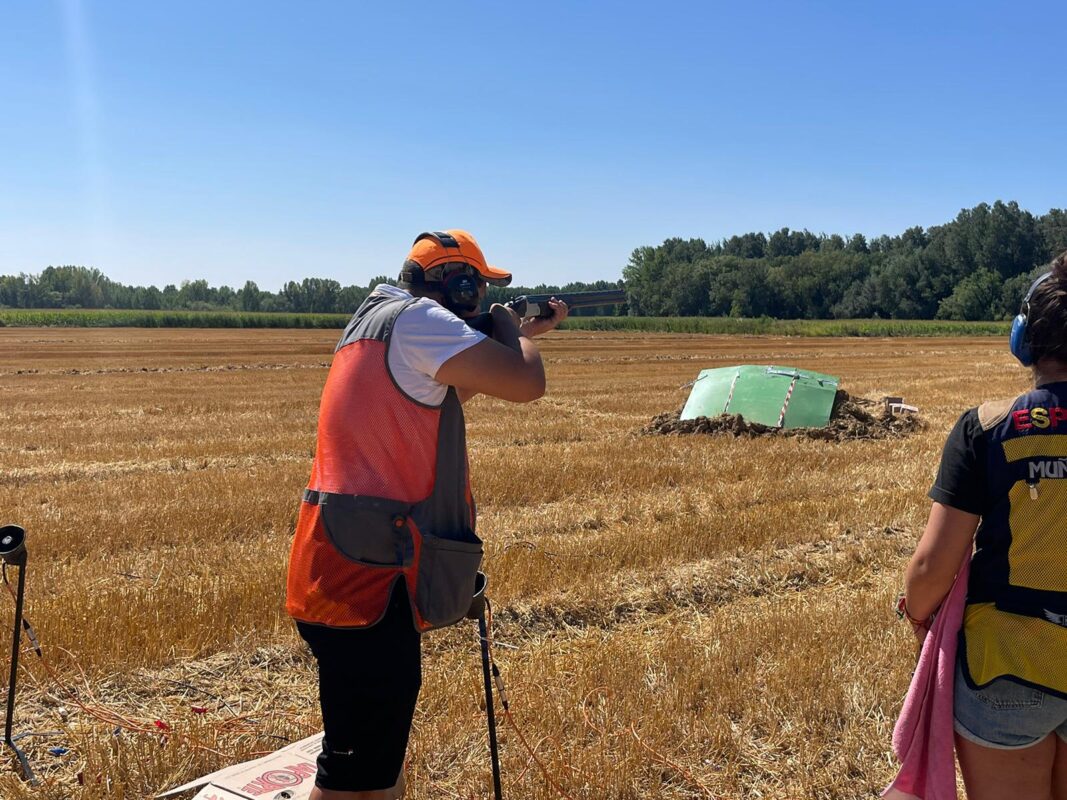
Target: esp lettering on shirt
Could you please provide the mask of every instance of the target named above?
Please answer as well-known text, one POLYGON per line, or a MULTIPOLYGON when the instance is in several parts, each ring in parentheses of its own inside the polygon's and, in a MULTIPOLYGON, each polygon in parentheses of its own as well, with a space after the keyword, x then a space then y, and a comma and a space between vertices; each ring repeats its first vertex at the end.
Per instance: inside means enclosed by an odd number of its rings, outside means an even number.
POLYGON ((1067 426, 1067 408, 1057 406, 1051 408, 1037 407, 1030 409, 1020 409, 1012 412, 1012 422, 1016 431, 1025 431, 1033 429, 1044 430, 1051 428, 1056 429, 1062 426, 1067 426))

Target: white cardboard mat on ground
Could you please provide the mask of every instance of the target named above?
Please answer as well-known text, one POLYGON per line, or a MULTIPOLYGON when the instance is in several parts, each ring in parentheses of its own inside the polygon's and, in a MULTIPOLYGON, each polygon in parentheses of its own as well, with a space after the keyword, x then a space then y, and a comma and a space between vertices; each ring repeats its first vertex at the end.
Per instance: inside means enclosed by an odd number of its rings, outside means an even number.
POLYGON ((163 799, 193 789, 202 788, 192 800, 306 800, 313 788, 316 771, 316 759, 321 751, 323 734, 320 733, 289 745, 269 755, 250 761, 228 767, 156 796, 163 799))

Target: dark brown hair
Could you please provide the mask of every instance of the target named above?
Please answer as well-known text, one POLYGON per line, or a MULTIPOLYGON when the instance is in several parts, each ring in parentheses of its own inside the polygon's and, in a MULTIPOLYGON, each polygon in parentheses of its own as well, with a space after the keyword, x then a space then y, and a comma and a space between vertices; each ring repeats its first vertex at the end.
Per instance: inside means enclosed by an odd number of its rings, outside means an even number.
POLYGON ((1058 256, 1051 264, 1052 277, 1041 284, 1035 291, 1030 301, 1029 320, 1028 326, 1031 349, 1035 362, 1045 358, 1053 358, 1067 364, 1067 250, 1058 256))

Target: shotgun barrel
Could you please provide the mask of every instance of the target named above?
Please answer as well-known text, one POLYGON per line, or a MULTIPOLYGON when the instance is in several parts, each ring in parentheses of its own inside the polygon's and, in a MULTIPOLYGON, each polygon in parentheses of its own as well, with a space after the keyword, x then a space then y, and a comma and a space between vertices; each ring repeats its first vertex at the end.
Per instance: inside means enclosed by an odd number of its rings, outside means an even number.
POLYGON ((567 304, 570 309, 623 304, 627 299, 625 290, 611 290, 550 294, 524 295, 505 304, 513 309, 523 318, 540 317, 547 317, 552 315, 552 310, 548 303, 550 299, 554 298, 567 304))
MULTIPOLYGON (((513 310, 522 318, 550 317, 553 313, 548 301, 554 298, 566 303, 569 309, 616 305, 627 302, 625 289, 530 295, 519 296, 504 304, 513 310)), ((492 335, 492 315, 487 312, 466 320, 469 326, 488 335, 492 335)))

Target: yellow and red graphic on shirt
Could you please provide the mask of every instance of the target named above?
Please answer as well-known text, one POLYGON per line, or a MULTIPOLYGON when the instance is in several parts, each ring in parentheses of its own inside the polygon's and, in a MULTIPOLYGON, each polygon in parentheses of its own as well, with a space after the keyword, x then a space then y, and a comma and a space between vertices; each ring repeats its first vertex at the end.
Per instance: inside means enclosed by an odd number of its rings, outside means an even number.
POLYGON ((1055 429, 1061 426, 1067 427, 1067 408, 1058 406, 1048 408, 1040 407, 1024 408, 1012 412, 1012 422, 1015 430, 1020 432, 1034 429, 1045 430, 1051 428, 1055 429))

